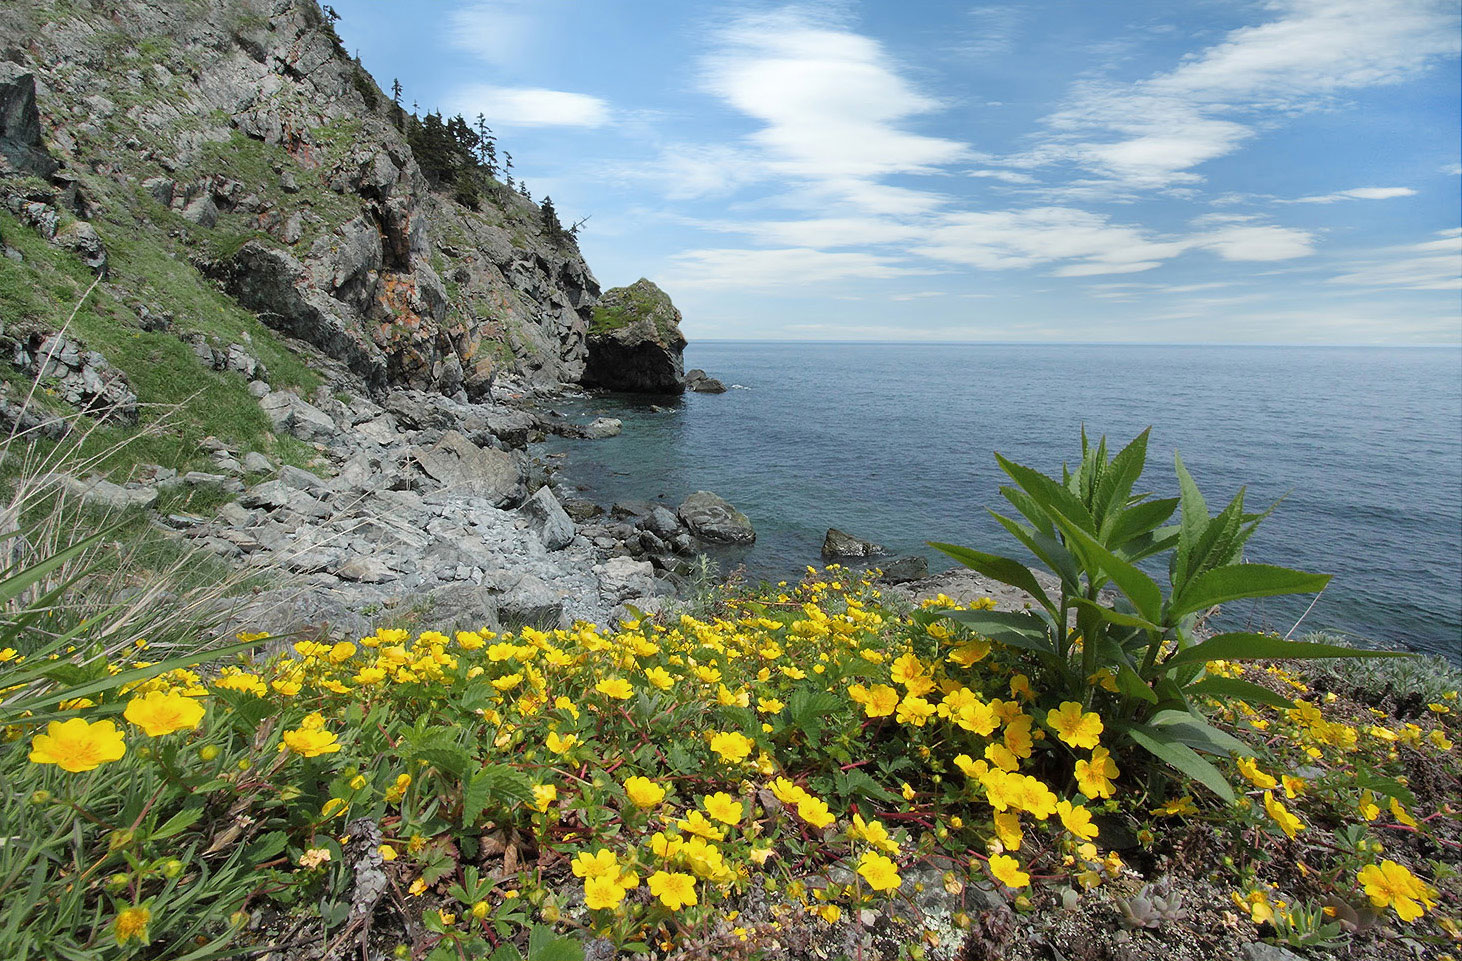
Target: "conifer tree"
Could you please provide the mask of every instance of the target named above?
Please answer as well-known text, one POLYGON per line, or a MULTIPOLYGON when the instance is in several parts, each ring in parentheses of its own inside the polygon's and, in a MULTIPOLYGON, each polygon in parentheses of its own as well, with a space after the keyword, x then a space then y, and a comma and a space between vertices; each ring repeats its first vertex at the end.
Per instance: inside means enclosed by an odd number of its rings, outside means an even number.
POLYGON ((541 206, 541 224, 544 235, 549 239, 556 242, 562 238, 564 231, 550 196, 545 196, 541 206))

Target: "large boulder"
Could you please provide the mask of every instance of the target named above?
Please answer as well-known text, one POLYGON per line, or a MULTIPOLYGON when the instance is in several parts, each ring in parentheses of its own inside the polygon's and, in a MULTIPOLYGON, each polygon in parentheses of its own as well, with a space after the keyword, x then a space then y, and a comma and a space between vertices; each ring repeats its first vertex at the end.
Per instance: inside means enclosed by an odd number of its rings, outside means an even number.
POLYGON ((749 544, 755 541, 755 532, 749 518, 715 493, 704 491, 697 491, 688 496, 679 507, 678 516, 697 537, 710 542, 726 544, 749 544))
POLYGON ((530 528, 538 534, 547 549, 552 551, 561 549, 571 543, 575 535, 573 522, 548 487, 542 487, 519 508, 518 513, 526 519, 530 528))
POLYGON ((455 493, 470 497, 480 497, 496 507, 502 507, 522 500, 525 493, 523 476, 516 460, 508 452, 493 448, 481 448, 457 431, 449 431, 435 445, 412 447, 411 455, 427 475, 455 493))
POLYGON ((634 392, 680 394, 686 389, 682 354, 686 341, 679 328, 681 316, 666 294, 650 281, 642 278, 628 287, 613 288, 605 292, 594 306, 587 344, 587 359, 581 381, 584 385, 634 392))
POLYGON ((692 369, 685 374, 685 386, 687 390, 702 393, 724 393, 727 389, 725 385, 721 380, 708 376, 704 370, 698 369, 692 369))
POLYGON ((858 538, 835 528, 830 528, 826 533, 821 551, 823 558, 864 558, 884 553, 884 548, 876 543, 858 538))

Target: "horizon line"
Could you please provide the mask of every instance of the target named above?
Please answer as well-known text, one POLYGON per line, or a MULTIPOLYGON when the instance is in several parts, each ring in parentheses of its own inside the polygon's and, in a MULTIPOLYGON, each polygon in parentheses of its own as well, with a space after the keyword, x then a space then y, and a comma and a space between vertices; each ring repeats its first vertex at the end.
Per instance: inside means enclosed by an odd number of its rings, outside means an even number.
POLYGON ((1359 348, 1408 350, 1425 349, 1462 349, 1462 342, 1422 343, 1329 343, 1213 342, 1129 341, 976 340, 923 340, 790 338, 774 337, 705 337, 687 341, 687 346, 699 343, 780 343, 845 345, 854 344, 913 346, 923 345, 936 346, 966 345, 973 346, 1036 346, 1171 347, 1355 349, 1359 348))

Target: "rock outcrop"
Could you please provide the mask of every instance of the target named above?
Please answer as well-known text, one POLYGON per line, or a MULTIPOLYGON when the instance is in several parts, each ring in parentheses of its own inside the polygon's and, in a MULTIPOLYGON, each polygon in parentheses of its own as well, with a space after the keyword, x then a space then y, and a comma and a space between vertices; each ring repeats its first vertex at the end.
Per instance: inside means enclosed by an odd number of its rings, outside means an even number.
POLYGON ((536 387, 577 381, 585 369, 587 332, 599 289, 570 235, 543 229, 541 210, 521 193, 480 173, 481 191, 469 195, 422 172, 404 131, 411 122, 346 52, 314 0, 161 0, 59 5, 21 0, 0 7, 0 178, 0 201, 56 244, 73 248, 98 272, 106 271, 105 239, 113 232, 132 240, 143 222, 268 324, 348 365, 375 392, 397 385, 471 399, 489 394, 493 380, 507 372, 536 387))
POLYGON ((698 369, 692 369, 685 374, 685 390, 702 393, 724 393, 727 389, 725 385, 721 380, 708 376, 704 370, 698 369))
POLYGON ((688 496, 679 507, 678 516, 695 536, 712 543, 729 544, 749 544, 755 541, 755 532, 748 517, 716 494, 705 491, 697 491, 688 496))
POLYGON ((826 533, 821 552, 823 558, 865 558, 885 553, 883 547, 873 542, 855 537, 835 528, 830 528, 826 533))
POLYGON ((593 309, 588 339, 586 364, 581 381, 585 385, 617 390, 650 393, 679 394, 686 389, 682 355, 686 342, 679 328, 681 315, 664 292, 649 280, 643 278, 628 286, 605 291, 593 309))

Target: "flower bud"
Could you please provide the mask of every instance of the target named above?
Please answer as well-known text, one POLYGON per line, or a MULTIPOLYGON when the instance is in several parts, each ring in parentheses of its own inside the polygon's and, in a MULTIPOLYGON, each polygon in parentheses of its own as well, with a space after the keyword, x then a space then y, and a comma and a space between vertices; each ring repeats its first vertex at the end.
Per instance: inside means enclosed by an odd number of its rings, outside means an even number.
POLYGON ((107 881, 107 886, 115 890, 119 890, 126 887, 130 882, 130 876, 124 873, 117 873, 110 876, 107 881))
POLYGON ((42 789, 34 791, 31 795, 30 799, 31 803, 38 806, 47 804, 52 800, 52 796, 50 792, 42 789))
POLYGON ((177 859, 169 859, 162 865, 161 870, 164 876, 170 879, 178 877, 184 869, 184 863, 177 859))
POLYGON ((221 750, 216 745, 210 744, 206 744, 199 747, 197 752, 200 759, 206 762, 214 761, 218 756, 221 750))

